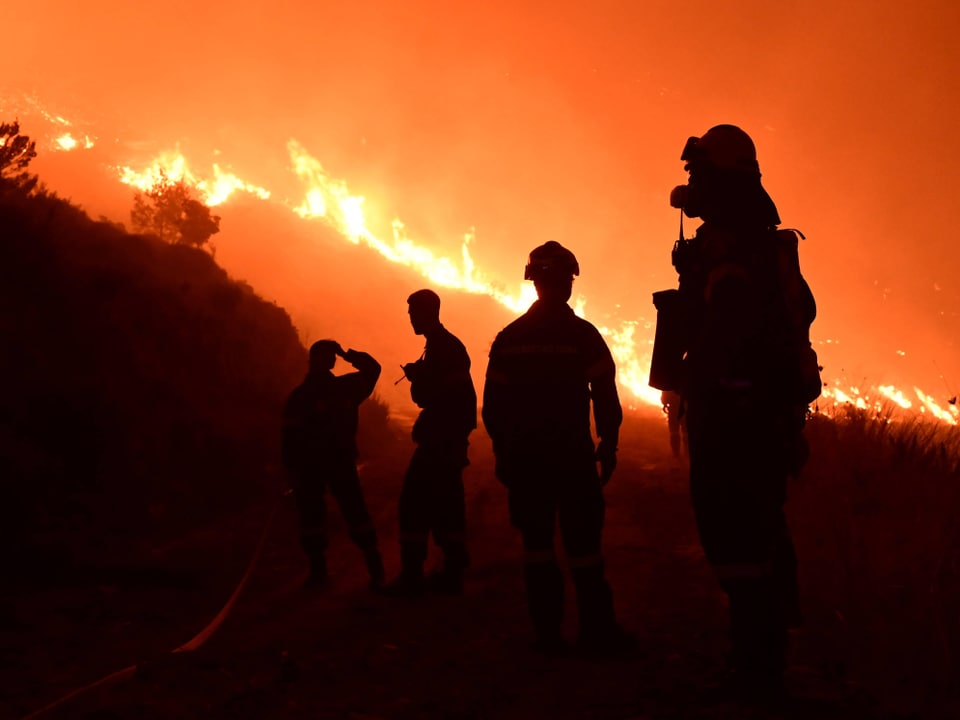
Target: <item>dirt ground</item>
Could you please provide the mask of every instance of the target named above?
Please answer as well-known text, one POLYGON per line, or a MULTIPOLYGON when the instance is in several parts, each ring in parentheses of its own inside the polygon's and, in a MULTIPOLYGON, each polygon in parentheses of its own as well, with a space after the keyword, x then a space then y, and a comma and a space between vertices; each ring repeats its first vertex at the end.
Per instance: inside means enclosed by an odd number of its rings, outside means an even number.
MULTIPOLYGON (((4 600, 0 717, 22 718, 116 671, 126 669, 124 676, 83 692, 34 718, 297 718, 430 720, 712 718, 795 718, 952 717, 950 713, 886 707, 869 692, 830 673, 829 639, 802 630, 794 639, 787 700, 777 707, 751 707, 713 699, 706 689, 724 667, 726 617, 723 597, 700 552, 689 505, 684 466, 669 454, 664 429, 657 423, 623 439, 619 469, 609 487, 605 555, 620 620, 640 641, 635 651, 620 659, 592 660, 577 656, 545 657, 533 652, 522 584, 519 536, 507 525, 505 493, 493 478, 489 444, 477 432, 467 473, 469 540, 473 560, 463 597, 387 598, 368 592, 360 553, 346 539, 338 512, 332 510, 331 589, 307 591, 301 587, 306 571, 297 543, 295 517, 290 499, 282 500, 250 578, 222 626, 194 652, 169 653, 209 625, 245 574, 272 507, 263 506, 158 548, 129 566, 75 572, 43 587, 25 587, 4 600)), ((364 464, 360 473, 378 526, 389 577, 399 569, 395 504, 405 463, 403 455, 364 464)), ((566 635, 575 638, 574 595, 569 586, 566 635)))

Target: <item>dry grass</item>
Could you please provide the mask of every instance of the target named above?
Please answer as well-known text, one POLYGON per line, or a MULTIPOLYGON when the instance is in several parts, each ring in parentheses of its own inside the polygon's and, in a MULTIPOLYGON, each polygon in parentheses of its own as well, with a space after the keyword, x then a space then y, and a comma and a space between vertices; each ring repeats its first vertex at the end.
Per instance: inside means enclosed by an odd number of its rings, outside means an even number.
POLYGON ((810 633, 829 641, 819 651, 837 674, 863 680, 890 696, 937 692, 958 685, 960 662, 960 429, 920 422, 892 422, 888 419, 848 408, 832 418, 813 416, 806 432, 812 448, 812 459, 793 487, 788 511, 797 539, 810 633))

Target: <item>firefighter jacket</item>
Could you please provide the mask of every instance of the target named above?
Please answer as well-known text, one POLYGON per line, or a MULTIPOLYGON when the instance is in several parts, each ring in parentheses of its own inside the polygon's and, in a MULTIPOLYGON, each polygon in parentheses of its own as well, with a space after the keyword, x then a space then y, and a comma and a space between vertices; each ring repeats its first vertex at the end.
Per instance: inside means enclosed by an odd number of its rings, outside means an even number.
POLYGON ((577 316, 567 304, 548 304, 538 299, 527 312, 499 332, 491 347, 484 391, 482 417, 499 460, 547 450, 556 453, 593 453, 590 413, 592 400, 595 425, 600 441, 616 449, 622 417, 615 376, 616 368, 608 347, 597 329, 589 322, 577 316))
POLYGON ((468 437, 477 424, 477 398, 470 372, 471 362, 464 344, 441 324, 438 329, 427 336, 423 357, 404 370, 411 382, 411 397, 421 410, 413 428, 413 440, 420 445, 439 446, 460 445, 466 443, 468 437))
POLYGON ((816 313, 815 301, 800 271, 794 232, 769 228, 726 230, 704 223, 673 259, 679 273, 679 288, 691 313, 688 320, 689 341, 685 365, 684 395, 691 400, 737 397, 766 406, 806 404, 811 393, 803 387, 812 385, 814 396, 819 393, 819 375, 809 339, 809 327, 816 313))
POLYGON ((380 364, 370 354, 348 349, 344 357, 357 371, 338 376, 329 371, 316 371, 308 373, 302 384, 293 390, 286 402, 283 417, 282 456, 284 465, 288 468, 298 470, 321 467, 334 459, 357 458, 356 436, 358 425, 358 409, 360 404, 371 395, 381 372, 380 364))

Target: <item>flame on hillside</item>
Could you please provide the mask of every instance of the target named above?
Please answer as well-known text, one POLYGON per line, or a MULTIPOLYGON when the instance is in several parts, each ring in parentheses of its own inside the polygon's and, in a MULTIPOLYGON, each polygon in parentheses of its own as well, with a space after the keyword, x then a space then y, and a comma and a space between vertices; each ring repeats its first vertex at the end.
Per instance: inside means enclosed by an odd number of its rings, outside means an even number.
POLYGON ((950 425, 960 425, 960 412, 955 403, 948 403, 945 407, 937 402, 935 398, 916 387, 912 388, 916 400, 911 400, 908 393, 891 385, 882 385, 865 392, 854 386, 849 387, 845 390, 840 387, 838 381, 824 387, 820 407, 828 413, 830 404, 839 405, 850 405, 859 409, 875 412, 879 416, 892 416, 892 412, 897 410, 912 411, 950 425))
MULTIPOLYGON (((352 243, 366 245, 391 262, 413 269, 436 286, 489 297, 514 313, 524 312, 536 298, 532 284, 524 283, 512 292, 477 268, 470 251, 476 237, 472 229, 464 234, 460 247, 460 258, 454 259, 440 255, 408 235, 404 224, 399 218, 391 221, 389 238, 380 237, 369 228, 364 211, 365 197, 352 194, 345 181, 330 176, 320 161, 313 157, 296 140, 289 140, 287 147, 294 172, 306 187, 302 201, 283 203, 303 219, 321 219, 352 243)), ((853 386, 842 388, 840 380, 825 384, 818 408, 829 413, 832 406, 850 405, 888 417, 891 406, 952 425, 960 423, 960 411, 955 404, 941 405, 919 388, 913 387, 913 396, 892 385, 883 385, 864 392, 853 386)), ((204 202, 211 206, 223 203, 236 191, 249 192, 264 200, 271 198, 270 191, 247 182, 213 165, 212 180, 202 179, 191 171, 185 158, 178 151, 162 154, 142 172, 125 167, 119 169, 121 181, 142 190, 148 189, 165 177, 184 181, 196 188, 204 202)), ((596 325, 607 340, 618 367, 618 382, 635 400, 655 406, 661 406, 661 393, 647 385, 654 327, 650 321, 631 320, 614 327, 596 325), (636 336, 639 327, 643 337, 636 336)), ((575 296, 572 305, 579 316, 587 317, 585 297, 575 296)))
POLYGON ((17 97, 0 97, 0 114, 4 117, 39 116, 51 126, 53 132, 48 132, 43 141, 49 149, 55 151, 70 151, 78 149, 89 149, 95 146, 95 138, 88 134, 78 132, 74 123, 61 114, 47 110, 36 97, 31 96, 17 97))
MULTIPOLYGON (((470 252, 470 245, 476 238, 472 229, 463 236, 460 261, 437 255, 429 248, 409 237, 401 220, 393 219, 391 241, 380 240, 367 226, 363 212, 364 197, 351 194, 344 181, 330 177, 318 160, 310 156, 300 144, 291 139, 287 147, 295 172, 307 187, 304 201, 294 209, 303 217, 322 217, 353 243, 364 243, 392 262, 413 268, 437 286, 490 297, 515 313, 525 312, 537 297, 532 284, 524 282, 514 294, 478 270, 470 252)), ((641 360, 636 354, 634 336, 637 323, 629 320, 614 328, 598 326, 598 330, 610 341, 610 349, 617 363, 619 381, 636 399, 657 406, 661 405, 660 392, 647 385, 649 354, 641 360)), ((575 296, 573 306, 578 315, 585 317, 586 298, 575 296)))
POLYGON ((69 131, 59 136, 53 140, 52 145, 53 149, 61 151, 71 151, 79 148, 88 149, 94 147, 94 142, 90 137, 86 135, 81 139, 77 139, 69 131))
POLYGON ((212 179, 201 178, 192 172, 184 156, 178 150, 161 154, 152 164, 142 171, 137 171, 127 166, 119 168, 121 182, 143 191, 151 189, 165 178, 174 182, 182 181, 197 190, 201 201, 208 206, 212 207, 222 204, 235 192, 240 191, 249 193, 263 200, 269 199, 271 195, 270 191, 241 179, 235 174, 223 171, 217 163, 212 166, 212 179))

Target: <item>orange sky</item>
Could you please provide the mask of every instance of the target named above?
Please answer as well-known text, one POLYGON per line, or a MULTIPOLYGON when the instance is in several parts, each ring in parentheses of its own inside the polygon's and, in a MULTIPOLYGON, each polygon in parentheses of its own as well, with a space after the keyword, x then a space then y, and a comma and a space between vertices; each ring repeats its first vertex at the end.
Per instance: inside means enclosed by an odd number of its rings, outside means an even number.
MULTIPOLYGON (((666 196, 684 177, 678 156, 686 137, 724 121, 740 125, 756 139, 765 185, 779 206, 785 225, 803 229, 802 264, 821 305, 813 336, 840 340, 840 348, 826 348, 825 364, 857 381, 915 383, 942 394, 960 389, 959 244, 950 232, 960 178, 960 134, 956 129, 960 60, 954 36, 960 24, 960 5, 947 2, 590 2, 509 0, 469 5, 440 1, 211 3, 173 1, 149 6, 115 0, 79 3, 43 0, 6 9, 1 110, 22 92, 34 92, 45 106, 91 128, 99 145, 84 159, 36 161, 52 186, 96 213, 126 212, 97 163, 146 161, 156 151, 179 145, 195 163, 222 162, 246 179, 292 197, 303 191, 290 171, 285 142, 294 137, 366 200, 372 223, 402 218, 413 235, 456 258, 463 231, 476 228, 475 259, 486 271, 519 282, 528 249, 552 237, 574 249, 584 271, 577 288, 594 308, 628 317, 651 316, 650 293, 676 282, 668 257, 678 224, 666 196)), ((224 206, 220 253, 229 259, 231 238, 242 234, 224 206)), ((257 266, 244 266, 239 252, 231 271, 258 284, 257 266)))

